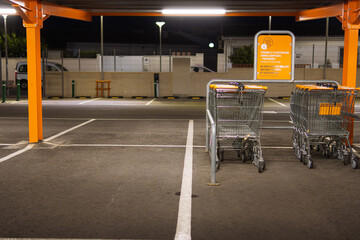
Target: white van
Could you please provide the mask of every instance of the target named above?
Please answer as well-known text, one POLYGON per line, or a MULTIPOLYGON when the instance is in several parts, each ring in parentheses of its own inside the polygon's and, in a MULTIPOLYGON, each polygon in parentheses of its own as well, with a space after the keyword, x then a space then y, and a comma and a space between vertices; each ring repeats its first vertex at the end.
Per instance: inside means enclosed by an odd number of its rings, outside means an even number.
MULTIPOLYGON (((23 62, 18 62, 15 69, 15 81, 19 80, 20 82, 20 86, 22 90, 26 90, 28 86, 27 80, 28 82, 27 67, 27 62, 25 61, 21 61, 23 62)), ((46 71, 56 72, 67 71, 69 71, 67 69, 60 64, 52 62, 47 62, 46 71)))

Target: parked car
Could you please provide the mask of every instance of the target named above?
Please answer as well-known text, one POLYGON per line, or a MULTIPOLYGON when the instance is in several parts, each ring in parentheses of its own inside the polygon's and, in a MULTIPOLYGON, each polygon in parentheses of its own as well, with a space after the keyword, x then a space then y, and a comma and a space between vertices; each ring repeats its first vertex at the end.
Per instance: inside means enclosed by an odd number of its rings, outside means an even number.
MULTIPOLYGON (((28 86, 28 81, 27 66, 27 62, 25 61, 20 61, 22 62, 18 62, 15 69, 15 81, 19 80, 20 82, 20 87, 22 90, 26 90, 28 86)), ((46 69, 46 71, 55 72, 68 71, 67 69, 60 64, 53 62, 47 62, 46 69)))
POLYGON ((191 66, 191 70, 194 72, 214 72, 214 71, 204 66, 191 66))

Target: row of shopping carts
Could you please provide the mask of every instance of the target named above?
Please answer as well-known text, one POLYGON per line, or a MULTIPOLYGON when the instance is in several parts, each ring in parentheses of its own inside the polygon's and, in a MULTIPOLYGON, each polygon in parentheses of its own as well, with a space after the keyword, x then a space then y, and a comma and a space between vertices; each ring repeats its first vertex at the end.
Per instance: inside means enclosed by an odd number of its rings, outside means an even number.
POLYGON ((352 168, 358 168, 358 162, 349 141, 349 130, 352 126, 354 121, 352 116, 354 112, 355 97, 360 89, 339 86, 332 84, 319 84, 315 85, 297 85, 290 101, 290 116, 294 125, 293 134, 293 147, 295 152, 295 156, 309 168, 313 168, 313 161, 311 155, 311 150, 316 150, 321 152, 323 156, 337 158, 341 160, 345 165, 350 161, 352 168))
MULTIPOLYGON (((350 159, 353 169, 359 165, 349 142, 349 130, 353 121, 352 115, 354 110, 355 98, 359 89, 350 88, 329 84, 321 84, 317 85, 297 85, 291 99, 291 106, 290 116, 293 123, 293 145, 296 157, 310 168, 314 167, 311 157, 311 150, 315 149, 322 152, 326 157, 336 157, 342 160, 345 165, 350 159)), ((262 110, 267 87, 254 85, 244 85, 238 82, 231 82, 227 84, 210 84, 209 101, 209 113, 216 126, 214 136, 210 141, 216 141, 216 144, 209 144, 216 147, 210 151, 216 151, 216 169, 220 168, 220 164, 224 159, 224 151, 235 151, 242 162, 249 160, 257 167, 260 174, 265 168, 265 162, 262 155, 260 136, 263 116, 262 110)))

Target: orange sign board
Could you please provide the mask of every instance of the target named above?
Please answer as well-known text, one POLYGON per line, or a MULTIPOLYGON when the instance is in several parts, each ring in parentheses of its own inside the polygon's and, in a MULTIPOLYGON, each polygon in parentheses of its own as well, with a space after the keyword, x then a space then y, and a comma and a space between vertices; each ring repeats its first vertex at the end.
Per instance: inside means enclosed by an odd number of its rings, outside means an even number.
POLYGON ((267 80, 272 79, 287 80, 291 80, 292 66, 292 37, 289 35, 259 35, 257 43, 257 60, 256 79, 267 80))

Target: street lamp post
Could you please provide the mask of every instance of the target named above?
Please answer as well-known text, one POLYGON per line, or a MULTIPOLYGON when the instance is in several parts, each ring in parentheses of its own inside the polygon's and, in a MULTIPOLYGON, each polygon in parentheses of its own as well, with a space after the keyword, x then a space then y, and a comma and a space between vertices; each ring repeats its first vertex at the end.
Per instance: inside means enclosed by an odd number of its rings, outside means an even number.
POLYGON ((5 40, 5 53, 6 61, 5 59, 6 65, 6 76, 5 74, 6 78, 6 95, 9 96, 9 92, 8 79, 8 48, 7 31, 7 15, 2 15, 4 19, 4 24, 5 40))
POLYGON ((159 28, 160 44, 160 72, 162 72, 162 26, 166 23, 164 22, 156 22, 156 26, 157 24, 159 28))
POLYGON ((5 42, 5 48, 6 66, 6 86, 7 92, 6 90, 6 95, 9 95, 8 80, 8 49, 7 32, 7 17, 8 15, 12 15, 16 14, 16 10, 11 8, 0 8, 0 15, 2 15, 4 19, 4 24, 5 42))

